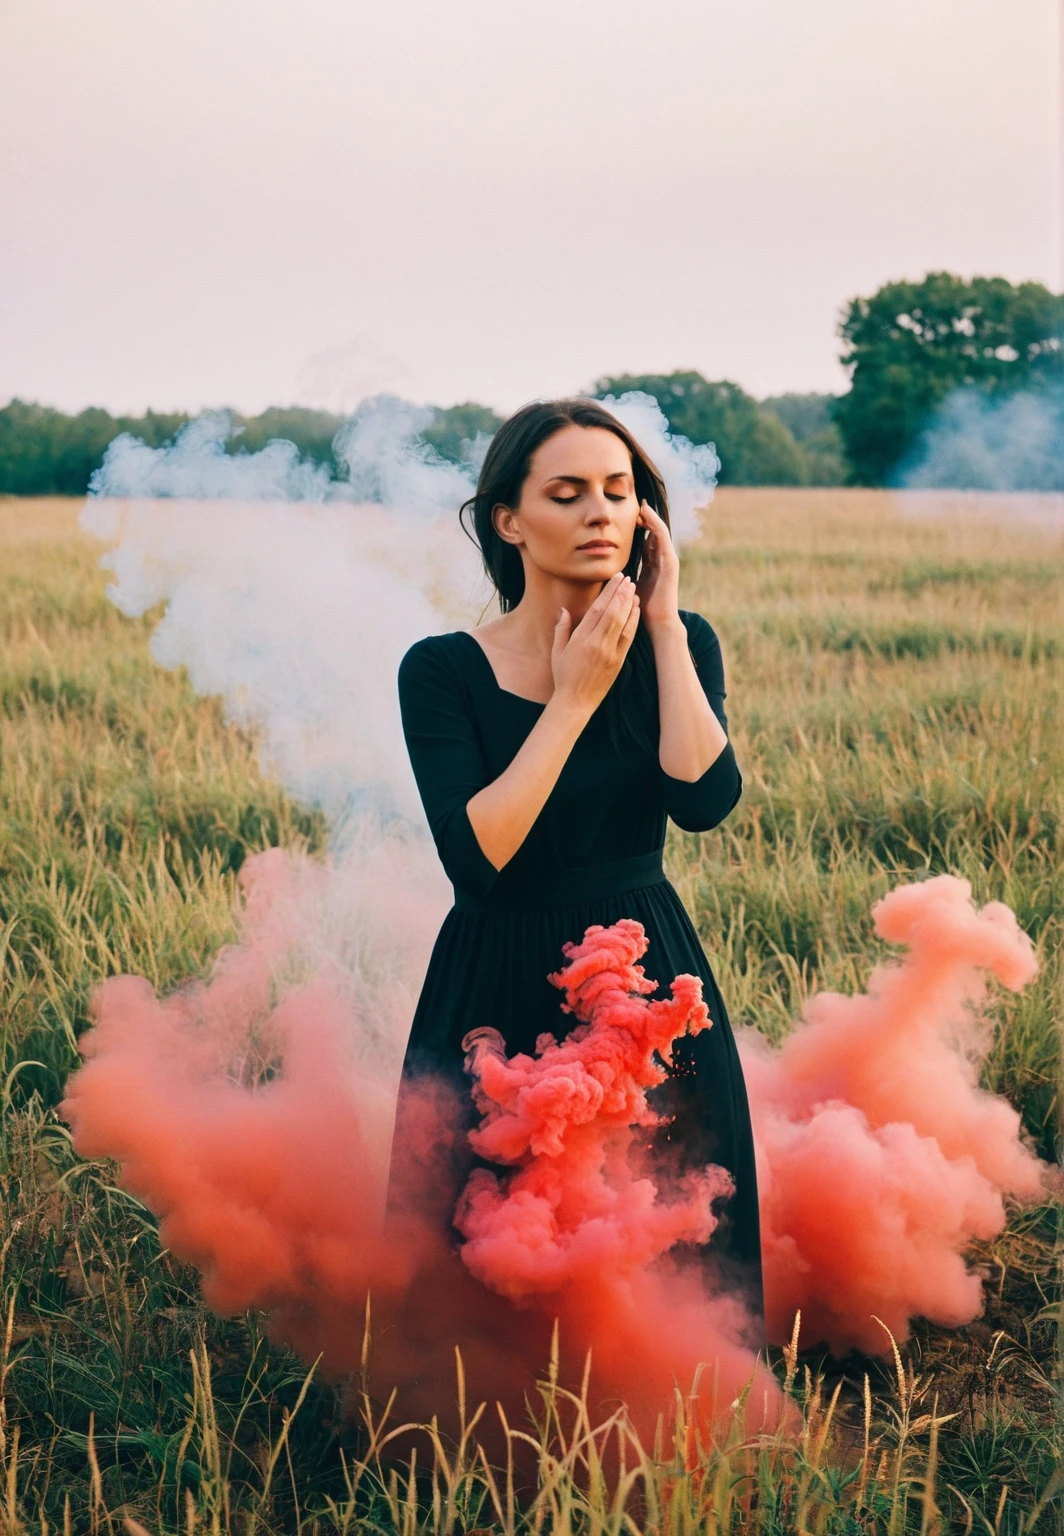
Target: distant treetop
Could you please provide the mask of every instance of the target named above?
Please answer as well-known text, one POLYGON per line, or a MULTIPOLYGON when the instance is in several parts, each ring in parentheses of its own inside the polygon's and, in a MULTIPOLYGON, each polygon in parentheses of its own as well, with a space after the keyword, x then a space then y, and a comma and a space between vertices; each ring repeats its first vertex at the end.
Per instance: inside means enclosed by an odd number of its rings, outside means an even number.
MULTIPOLYGON (((722 484, 786 485, 837 482, 842 476, 841 464, 830 464, 831 452, 825 450, 822 464, 804 448, 780 412, 764 408, 738 385, 728 380, 712 382, 696 371, 686 370, 666 374, 605 376, 596 381, 591 392, 598 398, 634 391, 646 392, 657 401, 672 431, 696 443, 713 443, 722 465, 719 479, 722 484)), ((834 439, 828 422, 828 444, 834 439)))
MULTIPOLYGON (((85 495, 91 474, 100 464, 107 446, 121 433, 129 433, 156 448, 169 440, 191 419, 187 413, 145 413, 142 417, 116 416, 94 407, 72 416, 42 405, 14 399, 0 410, 0 495, 85 495)), ((225 447, 230 454, 257 453, 271 440, 284 439, 294 444, 302 457, 339 471, 332 446, 345 418, 328 412, 295 406, 272 407, 251 418, 231 412, 235 431, 225 447)), ((444 458, 458 463, 480 432, 494 433, 501 419, 487 407, 469 403, 436 409, 423 438, 444 458)))
POLYGON ((833 412, 844 442, 855 484, 888 484, 910 456, 937 406, 960 387, 999 397, 1024 389, 1038 390, 1064 379, 1064 299, 1034 281, 1014 285, 1002 278, 973 278, 970 282, 948 272, 932 272, 917 282, 889 282, 868 298, 855 298, 845 307, 839 323, 843 361, 851 376, 851 390, 836 401, 833 412))

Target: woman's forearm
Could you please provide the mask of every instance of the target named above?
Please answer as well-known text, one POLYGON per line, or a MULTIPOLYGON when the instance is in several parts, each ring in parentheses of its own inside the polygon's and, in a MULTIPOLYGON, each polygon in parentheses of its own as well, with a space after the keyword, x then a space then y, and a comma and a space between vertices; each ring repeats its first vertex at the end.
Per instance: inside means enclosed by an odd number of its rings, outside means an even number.
POLYGON ((688 645, 687 632, 682 619, 650 630, 654 653, 658 686, 660 722, 659 759, 662 770, 671 777, 691 782, 701 778, 727 745, 728 738, 712 709, 700 682, 688 645))
POLYGON ((509 766, 497 778, 467 801, 468 818, 482 851, 496 869, 502 869, 521 846, 545 804, 575 744, 588 721, 587 711, 555 693, 509 766))

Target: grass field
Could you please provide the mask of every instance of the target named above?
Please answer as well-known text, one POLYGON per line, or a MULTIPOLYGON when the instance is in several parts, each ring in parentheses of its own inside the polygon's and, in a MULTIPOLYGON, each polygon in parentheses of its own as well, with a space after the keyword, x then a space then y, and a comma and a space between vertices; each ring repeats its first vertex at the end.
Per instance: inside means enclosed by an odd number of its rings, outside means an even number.
MULTIPOLYGON (((326 828, 258 771, 255 741, 148 656, 152 618, 127 620, 106 601, 98 548, 78 531, 76 503, 0 501, 0 1021, 3 1097, 0 1361, 0 1531, 119 1531, 126 1516, 153 1532, 499 1531, 1046 1532, 1064 1530, 1059 1212, 1050 1206, 1016 1215, 1001 1238, 976 1255, 988 1274, 986 1317, 956 1333, 918 1325, 897 1361, 779 1356, 807 1420, 799 1445, 736 1443, 706 1451, 694 1471, 671 1445, 626 1448, 628 1484, 602 1476, 597 1458, 616 1425, 556 1433, 577 1411, 546 1386, 542 1397, 540 1494, 523 1513, 467 1445, 437 1448, 435 1467, 404 1481, 358 1415, 358 1395, 322 1387, 297 1359, 268 1351, 258 1318, 215 1319, 198 1304, 195 1277, 160 1249, 152 1218, 113 1184, 113 1168, 79 1161, 55 1112, 97 978, 134 970, 163 990, 204 969, 230 933, 236 871, 250 851, 274 844, 322 849, 326 828)), ((1064 535, 989 500, 940 497, 934 518, 905 516, 885 492, 734 490, 718 493, 701 542, 686 551, 683 601, 711 618, 724 644, 731 734, 746 785, 739 808, 718 832, 670 835, 669 871, 698 925, 732 1015, 779 1038, 815 989, 860 990, 883 947, 871 933, 870 905, 900 879, 944 870, 970 879, 975 901, 1005 900, 1036 944, 1042 972, 1021 996, 995 991, 997 1039, 984 1080, 1015 1103, 1043 1157, 1054 1157, 1059 1133, 1064 894, 1064 535)))

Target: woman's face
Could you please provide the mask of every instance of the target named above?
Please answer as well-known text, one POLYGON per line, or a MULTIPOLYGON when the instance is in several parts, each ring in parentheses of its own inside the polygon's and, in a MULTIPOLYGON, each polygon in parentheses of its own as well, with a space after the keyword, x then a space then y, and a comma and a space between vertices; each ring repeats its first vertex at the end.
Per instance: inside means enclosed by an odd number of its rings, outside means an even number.
POLYGON ((521 548, 524 560, 550 576, 570 581, 602 583, 628 564, 639 511, 629 451, 622 440, 607 429, 569 424, 544 441, 533 455, 517 508, 495 507, 494 521, 501 538, 521 548))

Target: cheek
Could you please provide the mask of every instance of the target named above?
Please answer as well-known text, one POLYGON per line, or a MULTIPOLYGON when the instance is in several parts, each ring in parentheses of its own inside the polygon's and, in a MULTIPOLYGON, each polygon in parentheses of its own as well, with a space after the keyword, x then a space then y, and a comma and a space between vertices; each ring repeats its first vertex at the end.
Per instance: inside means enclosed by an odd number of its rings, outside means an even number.
POLYGON ((634 535, 638 526, 639 503, 633 500, 622 505, 618 505, 615 520, 619 530, 621 530, 629 541, 634 535))
POLYGON ((572 510, 550 503, 546 506, 540 505, 526 513, 525 522, 527 540, 531 548, 538 548, 545 551, 560 546, 567 548, 571 540, 574 521, 572 510))

